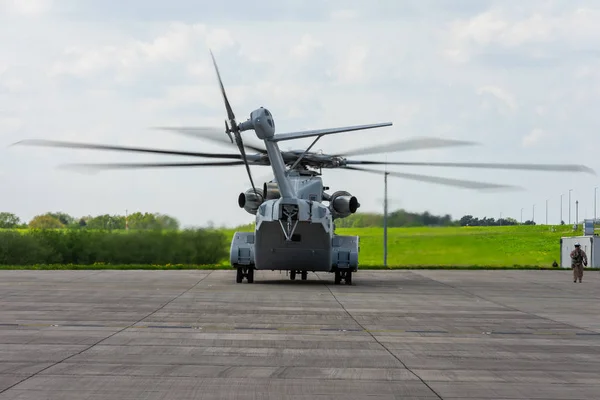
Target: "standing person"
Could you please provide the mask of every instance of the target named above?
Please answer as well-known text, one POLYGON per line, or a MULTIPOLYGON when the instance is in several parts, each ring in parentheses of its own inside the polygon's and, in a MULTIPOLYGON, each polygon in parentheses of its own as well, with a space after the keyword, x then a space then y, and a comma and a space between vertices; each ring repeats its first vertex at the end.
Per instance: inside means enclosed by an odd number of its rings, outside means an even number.
POLYGON ((574 284, 579 279, 580 284, 582 281, 583 271, 583 267, 587 265, 587 256, 585 252, 580 248, 580 243, 576 242, 575 245, 575 249, 570 253, 571 261, 574 277, 574 284))

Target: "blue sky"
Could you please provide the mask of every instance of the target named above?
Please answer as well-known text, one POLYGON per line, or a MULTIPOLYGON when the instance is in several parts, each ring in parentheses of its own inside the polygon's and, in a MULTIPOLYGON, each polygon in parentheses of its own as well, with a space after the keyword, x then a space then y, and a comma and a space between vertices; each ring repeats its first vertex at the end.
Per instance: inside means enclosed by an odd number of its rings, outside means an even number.
MULTIPOLYGON (((108 171, 89 176, 55 168, 66 162, 171 161, 172 157, 28 147, 8 147, 11 143, 31 137, 204 151, 236 151, 232 148, 147 128, 162 125, 222 125, 225 114, 208 49, 213 50, 238 121, 246 118, 253 109, 263 105, 273 112, 279 132, 390 121, 393 127, 337 135, 321 139, 314 148, 334 153, 403 138, 431 136, 477 141, 476 147, 390 153, 359 158, 395 161, 446 161, 582 163, 600 171, 597 109, 600 105, 600 6, 596 1, 399 1, 265 1, 258 3, 238 1, 208 2, 200 6, 192 0, 107 2, 76 0, 0 0, 0 136, 3 146, 0 162, 0 184, 5 190, 0 209, 16 213, 25 220, 47 211, 64 211, 76 216, 141 211, 160 212, 175 216, 185 225, 232 225, 251 221, 253 217, 237 207, 237 195, 250 187, 244 168, 108 171)), ((524 186, 521 192, 486 193, 390 177, 389 196, 393 206, 417 212, 495 217, 504 216, 531 218, 534 204, 536 222, 545 223, 545 202, 548 198, 548 223, 557 223, 560 215, 559 201, 563 192, 563 220, 568 221, 568 189, 572 189, 572 221, 578 199, 580 218, 593 217, 593 195, 599 178, 588 174, 419 167, 390 167, 398 171, 524 186)), ((371 174, 326 170, 324 181, 332 190, 347 190, 359 197, 362 211, 382 211, 383 179, 371 174)), ((300 148, 311 144, 309 140, 282 143, 283 148, 300 148)), ((256 179, 270 176, 267 168, 252 167, 256 179)))

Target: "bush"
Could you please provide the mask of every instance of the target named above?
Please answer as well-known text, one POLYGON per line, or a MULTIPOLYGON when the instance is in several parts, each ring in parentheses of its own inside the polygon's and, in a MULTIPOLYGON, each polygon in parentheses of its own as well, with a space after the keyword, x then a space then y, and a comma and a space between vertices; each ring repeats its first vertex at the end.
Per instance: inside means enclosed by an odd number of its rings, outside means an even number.
POLYGON ((62 264, 76 264, 87 265, 97 263, 120 264, 215 264, 227 257, 228 240, 222 232, 202 229, 177 231, 123 231, 119 232, 78 230, 63 230, 44 229, 26 231, 6 230, 0 231, 0 264, 5 265, 62 264))

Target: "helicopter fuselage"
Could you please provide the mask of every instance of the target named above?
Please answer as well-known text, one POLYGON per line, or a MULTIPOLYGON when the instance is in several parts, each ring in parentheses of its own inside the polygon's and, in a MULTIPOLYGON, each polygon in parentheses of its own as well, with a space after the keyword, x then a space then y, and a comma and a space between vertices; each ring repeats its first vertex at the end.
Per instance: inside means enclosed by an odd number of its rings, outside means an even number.
POLYGON ((252 270, 290 271, 292 275, 300 273, 305 280, 307 272, 336 272, 336 281, 347 277, 350 273, 358 270, 359 236, 343 236, 335 234, 334 218, 346 216, 356 211, 358 204, 357 199, 346 192, 337 191, 332 195, 326 194, 321 177, 310 171, 289 171, 286 178, 297 197, 287 199, 282 197, 276 181, 267 182, 255 194, 253 189, 249 189, 239 197, 239 206, 256 215, 254 232, 235 232, 231 245, 230 258, 232 267, 242 269, 241 275, 253 274, 252 270), (322 200, 328 200, 330 205, 323 204, 322 200))

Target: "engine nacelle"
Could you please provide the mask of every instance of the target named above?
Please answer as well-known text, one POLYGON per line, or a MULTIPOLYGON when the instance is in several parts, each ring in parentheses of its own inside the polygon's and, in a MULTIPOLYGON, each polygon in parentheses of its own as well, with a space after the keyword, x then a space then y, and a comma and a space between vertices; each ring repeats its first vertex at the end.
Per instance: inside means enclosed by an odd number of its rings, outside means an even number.
POLYGON ((277 199, 281 197, 280 191, 277 182, 265 182, 263 186, 263 189, 264 199, 267 200, 277 199))
POLYGON ((356 212, 360 205, 356 197, 345 191, 337 191, 331 195, 329 208, 334 218, 344 218, 356 212))
POLYGON ((240 208, 244 208, 247 212, 251 214, 256 215, 259 206, 263 203, 264 199, 264 191, 258 188, 257 187, 255 195, 254 189, 250 188, 245 192, 240 194, 238 198, 238 204, 240 208))

